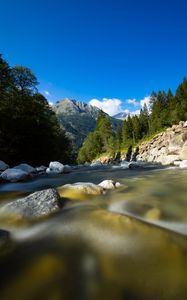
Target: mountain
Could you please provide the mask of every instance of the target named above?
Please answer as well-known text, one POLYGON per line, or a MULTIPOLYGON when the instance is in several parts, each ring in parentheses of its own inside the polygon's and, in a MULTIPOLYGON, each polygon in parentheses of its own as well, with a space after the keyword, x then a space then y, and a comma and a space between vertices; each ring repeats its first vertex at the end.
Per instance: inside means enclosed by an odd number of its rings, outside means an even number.
POLYGON ((112 117, 120 120, 125 120, 126 116, 127 118, 127 113, 125 112, 121 112, 117 114, 112 117))
MULTIPOLYGON (((90 132, 94 130, 96 125, 96 122, 100 109, 92 106, 88 104, 74 100, 68 99, 67 98, 60 101, 57 101, 55 105, 53 105, 53 109, 55 112, 60 123, 64 128, 68 135, 72 140, 75 150, 77 150, 81 147, 84 140, 90 132)), ((116 129, 117 125, 120 121, 110 116, 114 130, 116 129)))

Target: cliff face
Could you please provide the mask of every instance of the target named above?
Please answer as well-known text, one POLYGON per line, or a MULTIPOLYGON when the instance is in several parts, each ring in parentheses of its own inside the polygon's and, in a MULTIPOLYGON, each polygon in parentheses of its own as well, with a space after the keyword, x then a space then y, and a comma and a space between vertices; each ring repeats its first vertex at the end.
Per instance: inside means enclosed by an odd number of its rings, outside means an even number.
POLYGON ((170 128, 154 137, 153 139, 139 146, 139 154, 136 158, 144 161, 151 162, 162 163, 160 164, 167 165, 172 164, 176 161, 187 160, 187 121, 185 122, 181 121, 178 125, 174 125, 170 128))

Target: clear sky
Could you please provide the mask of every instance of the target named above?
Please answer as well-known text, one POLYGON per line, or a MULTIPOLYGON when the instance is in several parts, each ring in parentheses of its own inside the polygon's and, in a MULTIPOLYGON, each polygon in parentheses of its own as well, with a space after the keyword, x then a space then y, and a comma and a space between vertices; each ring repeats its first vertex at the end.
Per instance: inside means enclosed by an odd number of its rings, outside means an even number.
POLYGON ((52 102, 67 97, 87 102, 93 99, 97 99, 91 102, 109 109, 110 114, 125 109, 132 111, 139 110, 139 101, 149 96, 152 90, 156 91, 171 88, 173 92, 187 74, 187 0, 181 0, 41 0, 0 0, 0 51, 11 66, 21 64, 31 68, 40 82, 39 89, 52 102))

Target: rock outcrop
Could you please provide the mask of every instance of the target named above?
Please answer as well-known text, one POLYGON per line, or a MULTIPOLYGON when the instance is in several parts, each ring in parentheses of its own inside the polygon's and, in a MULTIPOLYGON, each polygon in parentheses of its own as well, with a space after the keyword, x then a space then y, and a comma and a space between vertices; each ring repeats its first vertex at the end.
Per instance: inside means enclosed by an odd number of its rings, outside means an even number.
MULTIPOLYGON (((175 161, 180 161, 187 160, 187 122, 181 121, 178 125, 174 125, 170 128, 163 132, 157 135, 151 140, 139 146, 139 153, 136 159, 140 160, 155 163, 159 163, 163 165, 167 165, 174 164, 175 161)), ((180 167, 180 162, 179 165, 180 167)))

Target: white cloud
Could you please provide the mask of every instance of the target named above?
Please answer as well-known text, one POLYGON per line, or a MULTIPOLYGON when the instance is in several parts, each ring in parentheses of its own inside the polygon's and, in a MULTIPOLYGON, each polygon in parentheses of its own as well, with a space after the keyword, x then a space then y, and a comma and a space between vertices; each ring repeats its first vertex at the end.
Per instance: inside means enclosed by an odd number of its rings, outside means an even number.
POLYGON ((141 114, 140 113, 140 110, 135 110, 137 111, 130 112, 131 117, 132 116, 141 114))
POLYGON ((145 99, 140 100, 140 104, 143 109, 144 104, 146 104, 149 111, 150 107, 150 101, 151 97, 150 96, 146 96, 146 97, 143 98, 145 99))
POLYGON ((50 96, 51 95, 49 91, 45 90, 44 93, 46 96, 50 96))
POLYGON ((123 111, 121 107, 122 103, 123 102, 119 99, 114 98, 110 99, 106 98, 101 99, 103 100, 93 99, 92 98, 89 102, 90 105, 95 106, 102 110, 111 116, 112 116, 121 112, 122 111, 123 111))
POLYGON ((128 99, 126 100, 128 104, 131 104, 135 106, 139 106, 140 104, 135 98, 133 99, 128 99))
POLYGON ((50 106, 53 106, 53 102, 49 102, 51 101, 48 102, 50 106))

